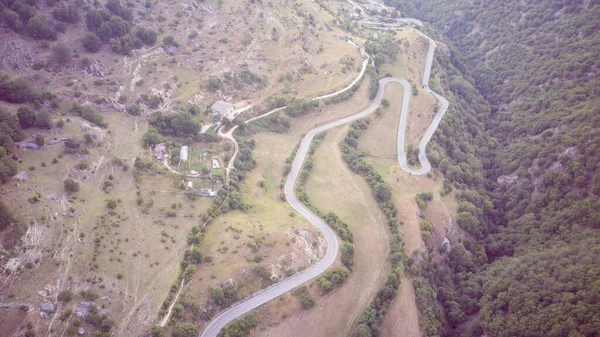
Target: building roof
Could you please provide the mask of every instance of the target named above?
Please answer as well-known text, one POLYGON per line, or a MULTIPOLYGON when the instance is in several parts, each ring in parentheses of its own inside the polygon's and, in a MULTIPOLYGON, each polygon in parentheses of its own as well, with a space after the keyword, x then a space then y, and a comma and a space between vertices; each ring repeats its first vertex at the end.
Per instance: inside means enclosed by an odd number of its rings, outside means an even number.
POLYGON ((233 109, 234 105, 230 103, 223 101, 219 100, 214 103, 211 107, 212 112, 220 115, 224 115, 229 111, 227 110, 233 109))
POLYGON ((180 160, 183 161, 187 161, 188 159, 188 146, 182 146, 180 152, 180 160))

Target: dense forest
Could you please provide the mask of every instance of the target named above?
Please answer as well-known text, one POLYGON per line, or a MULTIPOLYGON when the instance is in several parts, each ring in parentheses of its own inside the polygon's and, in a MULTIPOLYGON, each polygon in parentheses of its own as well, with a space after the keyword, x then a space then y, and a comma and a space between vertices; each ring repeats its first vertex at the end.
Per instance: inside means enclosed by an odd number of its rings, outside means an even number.
POLYGON ((455 243, 448 259, 441 263, 429 258, 422 264, 415 281, 417 298, 422 310, 421 321, 425 334, 431 336, 560 336, 600 336, 600 263, 598 259, 600 236, 600 86, 600 1, 549 0, 545 1, 437 0, 387 0, 387 4, 400 9, 404 16, 413 16, 432 24, 424 28, 448 46, 449 53, 437 53, 436 83, 451 102, 451 107, 434 138, 435 144, 430 151, 433 164, 446 175, 443 194, 456 189, 459 206, 457 221, 467 237, 455 243))

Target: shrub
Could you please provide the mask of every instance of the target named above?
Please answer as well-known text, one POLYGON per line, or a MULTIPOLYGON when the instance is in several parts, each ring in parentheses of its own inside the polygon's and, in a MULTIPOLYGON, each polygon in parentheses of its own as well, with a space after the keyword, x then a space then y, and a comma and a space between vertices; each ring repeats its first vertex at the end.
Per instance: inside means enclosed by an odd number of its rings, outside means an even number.
POLYGON ((77 8, 75 5, 71 5, 67 6, 63 5, 55 9, 52 13, 54 18, 59 21, 70 23, 76 23, 78 22, 80 18, 78 13, 77 8))
POLYGON ((5 228, 9 225, 17 222, 8 208, 1 200, 0 202, 0 230, 4 229, 5 228))
POLYGON ((345 241, 340 249, 341 251, 341 261, 344 265, 350 269, 352 269, 352 267, 354 263, 354 249, 353 244, 345 241))
POLYGON ((21 106, 17 111, 17 117, 20 125, 24 128, 28 128, 35 125, 36 117, 36 116, 35 112, 30 109, 29 107, 25 106, 21 106))
POLYGON ((22 103, 33 100, 34 95, 33 91, 28 81, 22 78, 13 79, 9 79, 7 75, 0 73, 0 100, 6 101, 10 103, 22 103))
POLYGON ((156 43, 157 37, 157 33, 150 29, 141 28, 141 27, 136 31, 136 35, 144 44, 149 45, 153 45, 156 43))
POLYGON ((35 126, 41 128, 46 129, 50 129, 53 127, 52 120, 50 114, 46 111, 39 111, 37 114, 36 119, 35 126))
POLYGON ((103 116, 96 112, 96 109, 92 106, 87 104, 83 105, 74 102, 71 110, 75 113, 79 115, 83 118, 103 128, 108 127, 108 123, 105 121, 103 116))
POLYGON ((4 8, 1 13, 0 17, 4 20, 13 31, 17 32, 21 30, 22 28, 22 23, 20 19, 18 14, 8 8, 4 8))
POLYGON ((61 292, 58 295, 58 300, 64 302, 69 302, 72 300, 73 296, 73 295, 70 291, 66 290, 61 292))
POLYGON ((198 329, 195 324, 189 323, 177 323, 173 331, 172 336, 175 337, 194 337, 198 336, 198 329))
POLYGON ((79 183, 78 183, 72 179, 67 179, 63 181, 64 185, 64 189, 69 193, 74 193, 78 191, 79 191, 80 187, 79 183))
POLYGON ((39 134, 35 136, 35 141, 36 145, 40 146, 40 147, 44 145, 45 143, 45 139, 43 135, 39 134))
POLYGON ((310 294, 305 286, 303 286, 293 291, 293 295, 299 298, 302 308, 306 310, 311 308, 314 306, 315 302, 314 298, 310 294))
POLYGON ((101 47, 102 43, 98 37, 95 33, 87 33, 82 39, 82 44, 85 49, 90 52, 94 53, 98 51, 101 47))
POLYGON ((131 115, 135 116, 139 116, 140 114, 140 105, 136 103, 136 104, 131 105, 127 106, 126 111, 131 115))
POLYGON ((56 32, 51 28, 47 20, 43 16, 39 15, 36 15, 29 19, 27 25, 27 29, 30 35, 35 39, 56 40, 57 36, 56 32))
POLYGON ((153 337, 166 337, 166 334, 164 328, 160 326, 153 326, 150 332, 150 336, 153 337))
POLYGON ((117 206, 118 202, 115 198, 111 198, 106 200, 106 206, 111 209, 115 209, 117 206))

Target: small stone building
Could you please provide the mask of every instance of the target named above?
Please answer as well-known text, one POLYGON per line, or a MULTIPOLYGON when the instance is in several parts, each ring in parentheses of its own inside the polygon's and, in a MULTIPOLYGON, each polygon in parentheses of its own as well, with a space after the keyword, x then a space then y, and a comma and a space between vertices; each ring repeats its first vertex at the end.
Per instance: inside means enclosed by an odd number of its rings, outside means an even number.
POLYGON ((230 103, 224 101, 218 100, 220 101, 216 101, 211 107, 211 110, 212 114, 221 118, 234 111, 234 105, 230 103))

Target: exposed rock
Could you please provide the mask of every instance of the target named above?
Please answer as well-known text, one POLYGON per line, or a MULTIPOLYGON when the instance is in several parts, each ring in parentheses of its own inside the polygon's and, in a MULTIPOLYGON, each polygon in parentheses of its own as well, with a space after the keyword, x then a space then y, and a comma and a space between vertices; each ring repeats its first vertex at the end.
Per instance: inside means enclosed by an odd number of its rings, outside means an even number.
MULTIPOLYGON (((72 313, 77 317, 81 318, 85 318, 89 314, 89 310, 90 306, 95 305, 93 302, 80 302, 75 308, 72 313)), ((108 314, 107 310, 100 307, 98 307, 100 314, 108 314)))
POLYGON ((170 55, 175 55, 173 54, 177 53, 178 49, 176 46, 172 45, 167 45, 169 46, 164 46, 163 49, 166 53, 170 55))
POLYGON ((90 302, 80 302, 75 308, 73 312, 76 317, 83 318, 87 317, 87 316, 89 312, 89 307, 94 303, 90 302))
POLYGON ((514 184, 518 182, 519 176, 516 174, 512 174, 510 175, 503 175, 497 178, 497 182, 500 184, 505 185, 510 185, 514 184))
POLYGON ((564 167, 562 163, 560 162, 554 162, 549 168, 549 170, 554 171, 559 173, 563 171, 564 167))
POLYGON ((574 160, 577 158, 578 152, 576 148, 577 147, 571 146, 573 147, 569 147, 565 150, 565 154, 572 160, 574 160))
POLYGON ((47 200, 57 200, 57 195, 54 193, 51 194, 46 197, 47 200))
POLYGON ((300 249, 302 249, 307 259, 309 266, 316 262, 319 258, 324 255, 324 244, 321 237, 311 232, 304 230, 296 230, 292 235, 297 239, 296 242, 300 249))
POLYGON ((24 69, 32 66, 36 62, 32 55, 32 49, 29 43, 21 39, 16 39, 11 36, 11 37, 0 38, 0 69, 24 69))
POLYGON ((87 66, 82 67, 82 73, 85 75, 90 74, 97 77, 105 77, 106 67, 103 63, 98 60, 95 60, 87 66))
POLYGON ((15 177, 16 180, 21 181, 26 181, 28 180, 28 176, 27 172, 23 171, 23 172, 18 173, 15 177))
POLYGON ((443 248, 445 253, 450 253, 451 249, 451 245, 449 240, 446 236, 441 244, 441 248, 443 248))
POLYGON ((31 305, 26 303, 0 303, 0 308, 12 308, 10 309, 24 308, 31 309, 31 305))
POLYGON ((71 139, 69 138, 59 138, 61 139, 56 139, 48 141, 46 144, 47 145, 53 145, 60 142, 65 141, 71 139))
POLYGON ((55 311, 55 306, 52 302, 45 300, 44 300, 41 305, 40 310, 47 313, 50 313, 55 311))

